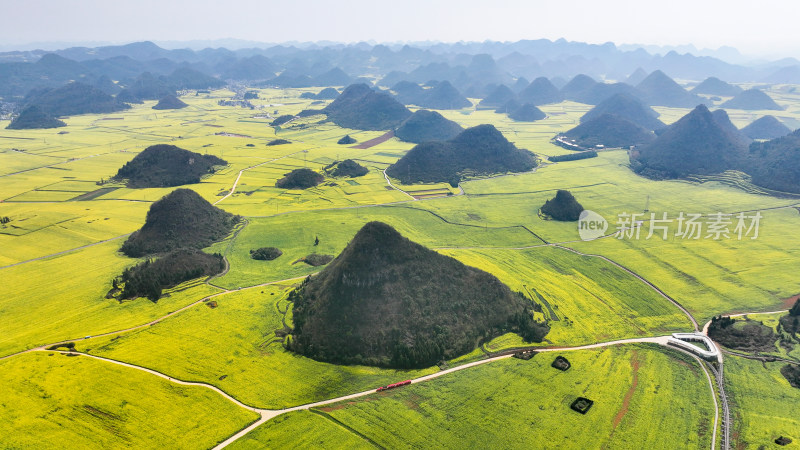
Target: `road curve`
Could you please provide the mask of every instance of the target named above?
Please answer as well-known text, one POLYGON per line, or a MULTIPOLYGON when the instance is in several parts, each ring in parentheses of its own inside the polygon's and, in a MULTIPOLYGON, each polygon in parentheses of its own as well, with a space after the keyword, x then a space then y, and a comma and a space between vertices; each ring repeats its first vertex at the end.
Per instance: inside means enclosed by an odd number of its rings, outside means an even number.
POLYGON ((246 171, 260 166, 266 164, 283 159, 302 152, 302 150, 300 151, 294 152, 280 157, 269 160, 247 167, 240 170, 229 192, 224 196, 213 203, 214 206, 221 202, 228 198, 235 193, 237 187, 241 177, 244 172, 246 171))

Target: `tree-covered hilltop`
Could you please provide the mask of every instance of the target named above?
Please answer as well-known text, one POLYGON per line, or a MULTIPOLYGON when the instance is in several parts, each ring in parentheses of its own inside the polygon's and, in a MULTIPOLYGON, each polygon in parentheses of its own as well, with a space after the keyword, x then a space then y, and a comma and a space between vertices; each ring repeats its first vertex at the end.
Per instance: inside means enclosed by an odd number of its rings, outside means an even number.
POLYGON ((346 159, 346 160, 332 163, 325 168, 326 173, 334 177, 348 177, 353 178, 363 176, 368 173, 368 169, 351 159, 346 159))
POLYGON ((788 127, 775 117, 771 115, 767 115, 758 119, 741 129, 742 133, 751 139, 756 139, 765 140, 774 139, 785 136, 791 133, 791 129, 788 127))
POLYGON ((294 324, 290 344, 292 350, 318 360, 344 364, 362 364, 403 368, 426 367, 471 352, 480 341, 485 341, 510 331, 519 333, 527 342, 541 342, 550 328, 545 324, 533 320, 534 304, 509 288, 492 275, 426 248, 403 237, 392 227, 380 222, 370 222, 361 229, 337 258, 318 274, 305 281, 301 287, 291 293, 294 324))
POLYGON ((330 87, 326 88, 321 90, 321 91, 314 95, 314 98, 318 100, 331 100, 336 98, 341 94, 337 89, 330 87))
POLYGON ((613 114, 636 124, 643 128, 651 131, 663 128, 667 125, 658 119, 659 114, 640 100, 632 95, 624 93, 620 93, 614 95, 599 103, 580 118, 580 122, 583 123, 594 119, 604 114, 613 114))
POLYGON ((744 159, 746 149, 738 137, 733 135, 719 124, 707 107, 700 105, 668 128, 651 143, 641 148, 639 155, 632 158, 631 167, 640 174, 653 178, 679 178, 695 174, 715 174, 740 167, 744 159))
POLYGON ((155 110, 160 110, 181 109, 186 107, 189 105, 179 99, 175 96, 171 95, 167 95, 159 100, 160 101, 151 108, 155 110))
POLYGON ((517 148, 510 142, 492 125, 480 125, 468 129, 449 141, 436 141, 424 142, 415 146, 400 159, 386 170, 386 174, 408 184, 419 182, 453 182, 467 175, 486 175, 500 173, 528 171, 537 166, 537 159, 531 152, 517 148))
POLYGON ((156 303, 160 298, 164 289, 168 289, 190 280, 200 277, 212 276, 224 271, 226 265, 221 254, 208 254, 196 249, 182 248, 172 251, 157 259, 148 259, 132 267, 126 268, 118 279, 114 281, 114 286, 122 286, 119 295, 119 299, 130 299, 138 297, 146 297, 156 303))
POLYGON ((562 134, 583 148, 590 148, 600 145, 607 147, 616 147, 625 148, 636 145, 647 144, 657 139, 654 133, 643 128, 638 125, 616 115, 610 114, 603 114, 587 121, 562 134))
POLYGON ((66 126, 66 123, 45 112, 38 105, 32 105, 22 110, 22 112, 15 118, 11 122, 6 128, 19 130, 24 129, 45 129, 62 127, 66 126))
POLYGON ((276 182, 276 187, 287 189, 305 189, 316 186, 324 180, 324 176, 317 172, 307 168, 294 169, 276 182))
POLYGON ((398 126, 412 114, 405 106, 395 100, 391 95, 374 91, 364 83, 349 86, 330 104, 322 110, 332 122, 344 128, 363 130, 391 130, 398 126))
POLYGON ((749 157, 743 170, 751 176, 754 184, 778 191, 794 193, 800 193, 800 128, 788 135, 764 142, 755 142, 750 145, 749 152, 749 157))
POLYGON ((344 136, 337 141, 337 144, 342 145, 348 145, 356 143, 358 141, 354 138, 352 138, 349 134, 344 136))
POLYGON ((42 111, 54 117, 87 114, 98 114, 118 112, 129 108, 129 106, 94 87, 80 82, 73 82, 54 89, 31 90, 22 103, 27 106, 37 106, 42 111))
POLYGON ((729 135, 733 137, 739 146, 748 146, 753 141, 742 133, 733 123, 725 110, 721 109, 712 111, 712 117, 729 135))
POLYGON ((748 110, 783 110, 784 108, 777 104, 769 95, 762 91, 757 89, 749 89, 740 93, 720 106, 722 108, 748 110))
POLYGON ((283 253, 281 250, 275 247, 263 247, 256 249, 250 249, 250 255, 252 259, 256 260, 271 261, 280 257, 283 253))
POLYGON ((226 161, 212 155, 205 155, 183 149, 173 145, 165 144, 159 144, 148 147, 119 169, 113 179, 120 180, 125 180, 128 187, 135 188, 170 187, 188 184, 199 183, 203 176, 214 172, 214 167, 227 165, 226 161))
POLYGON ((789 311, 787 315, 783 316, 779 319, 781 327, 787 332, 794 334, 800 332, 800 299, 798 299, 793 306, 789 311))
POLYGON ((395 130, 395 136, 406 142, 419 143, 426 141, 441 140, 449 140, 465 130, 461 126, 454 122, 447 119, 437 112, 425 110, 418 110, 411 116, 399 127, 395 130))
POLYGON ((128 256, 135 257, 167 252, 181 248, 203 248, 227 236, 239 220, 238 216, 233 215, 215 207, 190 189, 176 189, 151 205, 144 225, 130 236, 121 247, 121 251, 128 256))
POLYGON ((547 115, 532 103, 526 103, 508 113, 508 117, 517 122, 531 122, 544 119, 547 115))
POLYGON ((541 212, 546 215, 557 221, 575 221, 579 220, 580 215, 584 208, 575 198, 572 193, 566 190, 558 190, 554 198, 547 200, 541 208, 541 212))

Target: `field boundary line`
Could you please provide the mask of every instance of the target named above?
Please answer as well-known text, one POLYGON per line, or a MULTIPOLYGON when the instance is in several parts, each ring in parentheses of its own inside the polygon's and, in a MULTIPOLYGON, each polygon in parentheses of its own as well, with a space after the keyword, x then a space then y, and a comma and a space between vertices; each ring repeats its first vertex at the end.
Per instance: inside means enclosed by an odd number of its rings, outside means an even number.
POLYGON ((365 441, 377 448, 385 450, 385 448, 376 442, 372 439, 332 416, 326 412, 316 409, 308 409, 309 412, 320 416, 332 422, 338 426, 357 436, 361 438, 365 441))
POLYGON ((301 150, 276 158, 269 160, 241 169, 238 174, 231 188, 227 194, 213 203, 214 206, 221 202, 232 196, 235 192, 241 178, 244 172, 266 164, 286 158, 302 152, 304 150, 301 150))
POLYGON ((49 258, 59 256, 81 250, 90 247, 98 245, 116 240, 130 236, 132 233, 122 235, 118 236, 112 238, 97 242, 74 248, 51 254, 42 256, 35 258, 23 261, 0 267, 0 270, 9 268, 24 264, 49 258))

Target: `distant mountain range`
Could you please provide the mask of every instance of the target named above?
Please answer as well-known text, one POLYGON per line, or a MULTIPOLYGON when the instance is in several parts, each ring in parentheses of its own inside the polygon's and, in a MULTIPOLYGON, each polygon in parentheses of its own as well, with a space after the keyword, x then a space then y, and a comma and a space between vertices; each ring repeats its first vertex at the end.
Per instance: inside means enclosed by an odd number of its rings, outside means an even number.
MULTIPOLYGON (((469 106, 464 97, 484 99, 501 89, 521 103, 543 104, 567 99, 595 105, 616 93, 637 94, 634 84, 645 102, 665 106, 673 103, 692 108, 699 101, 689 92, 681 92, 671 86, 673 94, 646 92, 648 85, 665 86, 666 76, 653 80, 654 75, 665 73, 674 79, 700 82, 711 77, 725 82, 800 83, 800 61, 792 58, 757 64, 734 63, 712 56, 674 51, 651 53, 641 47, 616 46, 612 42, 600 45, 557 40, 538 39, 513 42, 479 42, 396 44, 292 43, 244 46, 238 41, 229 48, 220 47, 165 49, 149 41, 93 47, 72 47, 51 51, 37 50, 0 52, 0 99, 16 103, 33 89, 57 88, 75 80, 95 86, 112 95, 122 87, 128 88, 119 100, 130 101, 160 98, 176 90, 214 88, 228 81, 250 82, 254 86, 275 86, 284 88, 338 86, 367 82, 389 89, 403 81, 421 85, 414 103, 427 108, 457 108, 469 106), (624 81, 628 84, 609 84, 614 81, 624 81)), ((508 100, 491 105, 493 110, 501 106, 508 100)))

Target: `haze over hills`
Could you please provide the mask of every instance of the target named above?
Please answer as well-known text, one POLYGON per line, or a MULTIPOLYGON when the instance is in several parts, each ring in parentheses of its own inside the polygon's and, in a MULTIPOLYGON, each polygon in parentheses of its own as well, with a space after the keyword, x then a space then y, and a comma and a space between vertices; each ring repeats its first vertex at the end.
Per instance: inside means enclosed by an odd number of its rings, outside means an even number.
POLYGON ((648 74, 645 70, 640 67, 638 67, 635 71, 630 74, 624 81, 626 83, 633 86, 637 85, 642 82, 646 77, 647 79, 648 74))
POLYGON ((747 89, 719 106, 723 108, 749 110, 783 110, 784 108, 779 105, 768 95, 762 91, 757 89, 747 89))
POLYGON ((605 113, 586 121, 562 134, 582 147, 587 148, 592 148, 596 146, 627 148, 631 146, 651 143, 656 139, 655 135, 650 131, 617 115, 605 113))
POLYGON ((726 131, 736 141, 738 145, 747 146, 753 141, 741 132, 732 122, 726 111, 722 109, 718 109, 713 111, 712 112, 712 116, 716 123, 726 131))
POLYGON ((560 40, 555 42, 544 39, 502 43, 493 42, 445 44, 441 43, 417 43, 414 47, 407 45, 328 44, 300 47, 273 45, 232 51, 224 48, 193 50, 186 49, 166 50, 150 42, 92 48, 69 48, 51 52, 37 51, 0 53, 0 79, 0 96, 6 99, 19 98, 32 88, 60 86, 71 80, 84 80, 90 84, 104 75, 127 85, 146 71, 158 76, 168 76, 181 67, 224 80, 274 80, 274 84, 309 85, 329 81, 345 84, 346 78, 376 73, 393 80, 387 86, 403 80, 424 83, 433 80, 448 81, 461 92, 482 88, 488 84, 510 84, 521 77, 532 79, 543 76, 552 80, 558 77, 569 79, 581 73, 597 79, 610 74, 612 79, 624 79, 629 73, 660 70, 682 79, 702 80, 712 76, 734 82, 773 80, 780 82, 799 81, 793 74, 800 73, 800 63, 789 61, 783 66, 766 64, 751 67, 732 64, 710 57, 701 57, 672 51, 662 55, 652 55, 642 50, 622 50, 612 44, 594 45, 560 40))
POLYGON ((651 73, 642 81, 636 85, 636 89, 642 94, 642 99, 648 104, 653 105, 686 108, 692 108, 705 101, 696 95, 687 91, 660 70, 656 70, 651 73))
POLYGON ((528 86, 519 93, 517 97, 521 103, 530 103, 537 106, 552 103, 558 103, 564 99, 558 89, 545 77, 538 77, 528 86))
POLYGON ((580 101, 580 99, 586 98, 587 92, 591 90, 598 82, 586 75, 582 74, 578 74, 569 81, 565 86, 561 88, 560 93, 564 99, 576 101, 580 101))
POLYGON ((518 101, 515 93, 505 85, 499 85, 490 92, 486 97, 482 99, 478 106, 482 108, 496 108, 504 105, 508 102, 512 100, 518 101))
POLYGON ((519 332, 527 341, 541 341, 550 327, 533 320, 530 302, 511 290, 492 275, 426 248, 403 237, 392 227, 380 222, 369 222, 357 233, 338 257, 317 275, 308 280, 292 294, 294 327, 290 349, 316 359, 338 363, 375 365, 402 368, 427 367, 472 351, 478 342, 511 331, 519 332))
POLYGON ((531 122, 544 119, 547 115, 534 105, 531 103, 525 103, 525 104, 509 112, 508 115, 510 119, 520 122, 531 122))
POLYGON ((741 129, 742 133, 751 139, 773 139, 788 135, 792 130, 772 115, 767 115, 758 119, 741 129))
POLYGON ((346 88, 333 102, 323 109, 329 120, 342 127, 365 130, 389 130, 397 127, 413 113, 387 93, 373 91, 365 84, 354 84, 346 88))
POLYGON ((750 147, 747 173, 751 175, 753 183, 774 190, 795 193, 800 193, 800 130, 796 130, 791 134, 765 142, 754 142, 750 147))
POLYGON ((709 77, 693 88, 691 92, 699 94, 704 94, 722 96, 735 96, 742 92, 742 89, 737 86, 732 85, 715 77, 709 77))
POLYGON ((648 130, 656 130, 667 126, 658 119, 659 114, 650 107, 646 105, 638 99, 628 94, 623 93, 621 94, 616 94, 598 104, 580 118, 581 123, 594 119, 604 114, 613 114, 632 122, 648 130))
POLYGON ((172 95, 167 95, 159 100, 157 104, 152 107, 152 109, 159 110, 181 109, 189 106, 187 104, 176 97, 172 95))
POLYGON ((73 82, 58 88, 50 89, 35 90, 28 93, 23 102, 26 106, 36 106, 44 112, 53 116, 65 116, 86 114, 110 113, 129 109, 128 105, 93 87, 79 82, 73 82))

